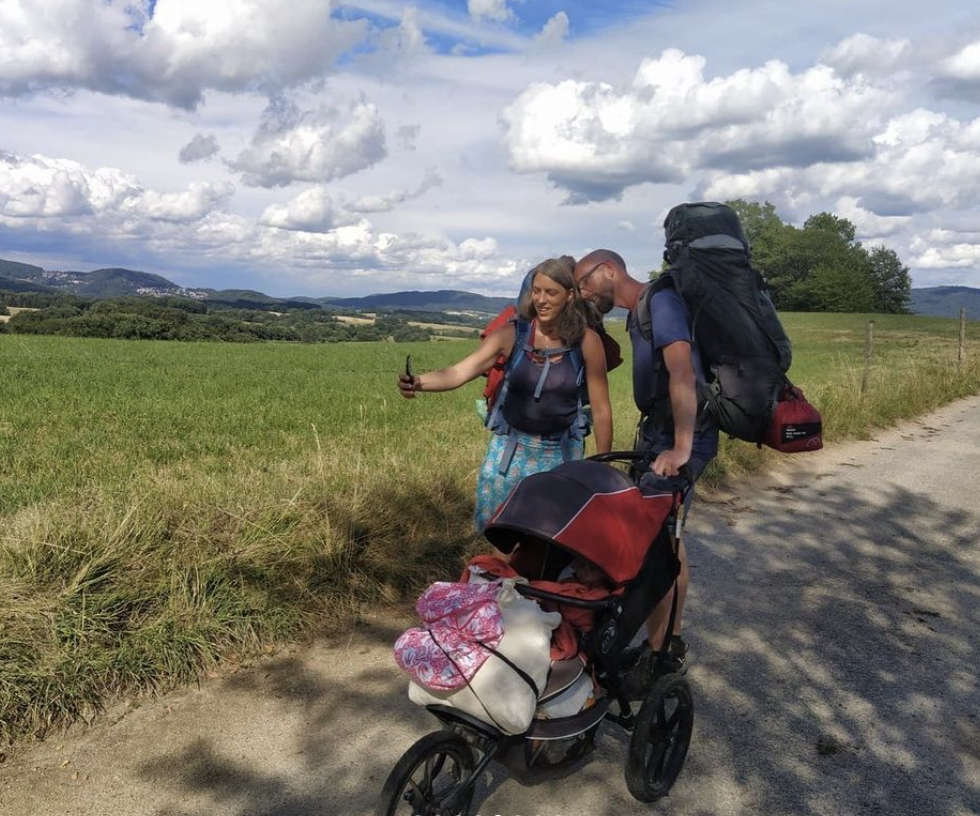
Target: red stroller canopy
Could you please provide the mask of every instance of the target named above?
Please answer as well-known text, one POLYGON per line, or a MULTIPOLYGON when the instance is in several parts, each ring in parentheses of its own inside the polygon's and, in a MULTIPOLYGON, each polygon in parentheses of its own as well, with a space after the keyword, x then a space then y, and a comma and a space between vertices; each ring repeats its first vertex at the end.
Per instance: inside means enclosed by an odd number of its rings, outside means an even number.
POLYGON ((542 542, 555 544, 594 563, 617 585, 633 579, 639 571, 648 548, 658 533, 672 506, 672 494, 644 495, 620 469, 585 459, 562 464, 553 470, 532 475, 522 480, 496 512, 485 530, 486 538, 499 550, 509 554, 518 543, 524 548, 540 547, 542 542))

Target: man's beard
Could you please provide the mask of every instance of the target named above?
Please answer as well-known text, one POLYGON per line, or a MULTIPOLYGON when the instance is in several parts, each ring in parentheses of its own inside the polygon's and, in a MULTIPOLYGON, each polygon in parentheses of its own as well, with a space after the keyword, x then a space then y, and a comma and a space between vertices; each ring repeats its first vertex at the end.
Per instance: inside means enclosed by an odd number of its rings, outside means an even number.
POLYGON ((612 311, 615 305, 613 297, 607 294, 596 294, 592 300, 593 303, 599 313, 605 315, 612 311))

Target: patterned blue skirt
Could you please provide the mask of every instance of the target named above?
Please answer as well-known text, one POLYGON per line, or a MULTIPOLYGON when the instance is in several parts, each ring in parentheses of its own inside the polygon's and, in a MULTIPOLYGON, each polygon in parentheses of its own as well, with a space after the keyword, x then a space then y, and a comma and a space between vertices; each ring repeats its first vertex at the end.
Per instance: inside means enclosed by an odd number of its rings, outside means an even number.
MULTIPOLYGON (((500 463, 506 452, 509 436, 493 434, 477 482, 474 524, 476 532, 482 532, 496 510, 507 498, 515 486, 524 478, 532 474, 550 470, 565 461, 561 441, 544 439, 538 435, 515 432, 517 438, 512 460, 505 474, 500 474, 500 463)), ((582 441, 570 440, 571 459, 581 459, 584 455, 584 445, 582 441)))

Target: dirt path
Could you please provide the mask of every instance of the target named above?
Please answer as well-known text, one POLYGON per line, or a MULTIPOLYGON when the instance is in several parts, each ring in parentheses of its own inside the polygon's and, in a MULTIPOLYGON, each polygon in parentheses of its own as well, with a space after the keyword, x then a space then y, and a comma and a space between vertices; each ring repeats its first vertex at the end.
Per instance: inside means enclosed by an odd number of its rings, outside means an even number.
MULTIPOLYGON (((643 808, 628 796, 623 779, 625 741, 615 727, 600 732, 600 749, 562 777, 545 777, 519 783, 495 769, 477 795, 476 813, 493 816, 598 816, 655 812, 696 816, 904 816, 965 816, 980 813, 980 541, 980 398, 973 398, 865 442, 785 462, 781 470, 738 491, 703 498, 689 528, 693 583, 686 629, 695 662, 689 674, 698 711, 688 763, 670 798, 656 808, 643 808)), ((434 726, 434 719, 409 704, 389 647, 405 623, 388 620, 237 673, 112 714, 90 729, 21 749, 0 766, 0 813, 21 816, 296 816, 369 814, 387 772, 410 743, 434 726)))

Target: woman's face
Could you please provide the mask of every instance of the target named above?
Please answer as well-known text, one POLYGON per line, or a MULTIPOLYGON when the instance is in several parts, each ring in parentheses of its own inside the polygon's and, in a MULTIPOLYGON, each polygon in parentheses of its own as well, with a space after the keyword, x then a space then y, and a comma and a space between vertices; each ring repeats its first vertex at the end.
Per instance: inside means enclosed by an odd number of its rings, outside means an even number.
POLYGON ((533 279, 531 297, 537 316, 544 321, 550 321, 558 318, 562 310, 573 297, 573 291, 564 287, 542 273, 538 273, 533 279))

